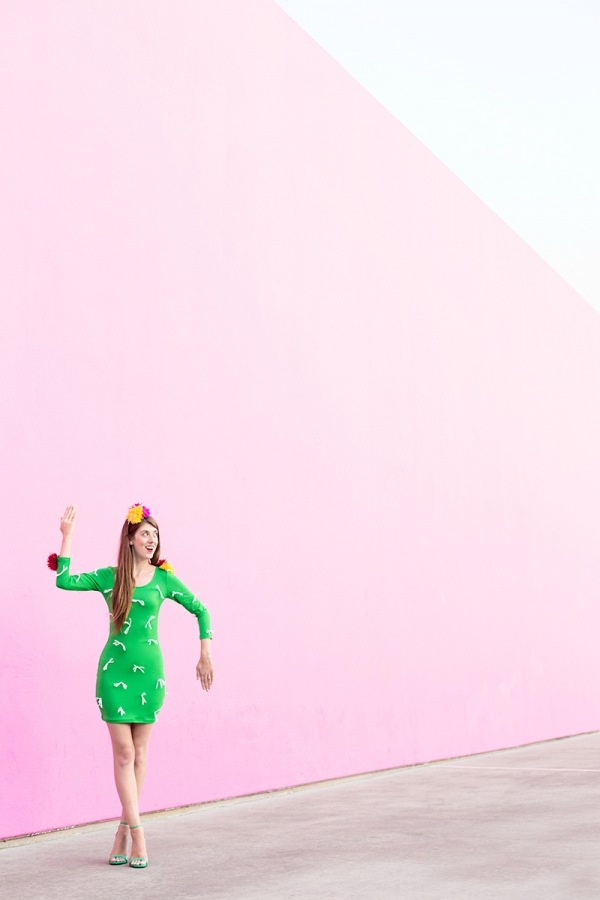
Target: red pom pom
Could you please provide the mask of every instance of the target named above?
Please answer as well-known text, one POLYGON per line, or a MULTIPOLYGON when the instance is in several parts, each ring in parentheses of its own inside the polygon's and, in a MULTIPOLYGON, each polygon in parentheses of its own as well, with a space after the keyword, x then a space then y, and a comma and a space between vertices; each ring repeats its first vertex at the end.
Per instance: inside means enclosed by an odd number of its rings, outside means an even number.
POLYGON ((47 562, 48 568, 53 571, 57 571, 58 567, 58 556, 55 552, 49 555, 47 562))
POLYGON ((159 559, 157 563, 156 564, 157 567, 159 567, 164 563, 166 562, 166 559, 159 559))

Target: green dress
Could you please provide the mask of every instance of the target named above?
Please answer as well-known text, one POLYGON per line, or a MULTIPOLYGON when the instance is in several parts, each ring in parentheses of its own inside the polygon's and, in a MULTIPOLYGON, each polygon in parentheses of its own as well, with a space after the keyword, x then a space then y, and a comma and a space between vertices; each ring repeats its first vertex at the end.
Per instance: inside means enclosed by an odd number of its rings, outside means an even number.
MULTIPOLYGON (((120 631, 116 634, 111 621, 108 640, 101 654, 98 666, 96 685, 96 699, 103 720, 109 722, 154 723, 161 708, 165 694, 164 663, 158 639, 158 614, 163 601, 167 598, 175 600, 198 618, 201 639, 212 637, 208 611, 194 595, 170 572, 157 567, 152 580, 147 585, 134 588, 131 610, 120 631)), ((62 590, 97 591, 102 594, 112 616, 112 592, 115 576, 115 567, 102 568, 90 573, 70 575, 70 559, 59 556, 56 583, 62 590)))

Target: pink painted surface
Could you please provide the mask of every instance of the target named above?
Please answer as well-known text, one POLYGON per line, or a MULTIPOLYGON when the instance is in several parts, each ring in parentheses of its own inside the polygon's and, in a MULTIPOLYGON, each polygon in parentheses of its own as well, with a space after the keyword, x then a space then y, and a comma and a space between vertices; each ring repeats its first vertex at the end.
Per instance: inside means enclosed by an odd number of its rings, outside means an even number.
POLYGON ((73 564, 79 571, 113 563, 120 524, 131 501, 149 504, 161 525, 164 551, 185 581, 203 596, 214 617, 215 691, 205 697, 195 681, 197 623, 173 604, 163 609, 161 625, 169 693, 152 745, 144 809, 178 805, 527 742, 600 727, 599 581, 600 319, 563 281, 273 4, 261 0, 18 2, 0 6, 0 123, 3 489, 1 833, 12 835, 117 815, 108 740, 94 703, 95 666, 108 624, 100 596, 56 592, 44 558, 59 546, 58 517, 69 501, 80 509, 73 564))

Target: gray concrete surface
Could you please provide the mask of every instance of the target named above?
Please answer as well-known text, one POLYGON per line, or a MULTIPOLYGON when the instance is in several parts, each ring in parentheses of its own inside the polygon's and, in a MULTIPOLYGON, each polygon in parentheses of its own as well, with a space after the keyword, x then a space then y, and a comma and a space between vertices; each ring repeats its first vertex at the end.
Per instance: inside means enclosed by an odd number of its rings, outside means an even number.
POLYGON ((106 865, 114 826, 0 851, 0 896, 12 900, 117 900, 124 897, 145 900, 326 900, 525 900, 600 900, 600 732, 480 756, 416 767, 218 806, 208 806, 187 813, 145 822, 151 865, 144 871, 106 865))

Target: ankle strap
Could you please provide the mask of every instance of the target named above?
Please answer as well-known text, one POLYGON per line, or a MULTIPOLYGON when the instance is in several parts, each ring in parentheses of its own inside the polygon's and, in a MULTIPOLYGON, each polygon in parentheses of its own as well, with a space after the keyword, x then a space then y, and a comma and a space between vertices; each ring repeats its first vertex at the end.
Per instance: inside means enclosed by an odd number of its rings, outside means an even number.
POLYGON ((140 823, 141 824, 129 826, 131 831, 132 830, 143 826, 142 825, 142 824, 140 823))
POLYGON ((118 824, 127 826, 129 827, 127 822, 124 822, 122 821, 118 824))

